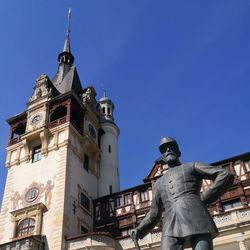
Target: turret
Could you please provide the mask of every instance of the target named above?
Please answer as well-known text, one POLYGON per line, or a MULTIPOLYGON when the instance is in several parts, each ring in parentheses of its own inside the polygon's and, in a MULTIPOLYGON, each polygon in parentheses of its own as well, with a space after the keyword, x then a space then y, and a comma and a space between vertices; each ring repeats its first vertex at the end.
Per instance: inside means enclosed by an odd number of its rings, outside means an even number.
POLYGON ((120 189, 119 171, 118 152, 118 143, 119 129, 115 123, 113 114, 114 108, 114 103, 105 95, 99 100, 98 107, 98 111, 100 120, 100 124, 103 131, 104 131, 100 139, 101 158, 100 165, 100 175, 99 180, 98 193, 99 197, 105 195, 115 192, 118 192, 120 189))

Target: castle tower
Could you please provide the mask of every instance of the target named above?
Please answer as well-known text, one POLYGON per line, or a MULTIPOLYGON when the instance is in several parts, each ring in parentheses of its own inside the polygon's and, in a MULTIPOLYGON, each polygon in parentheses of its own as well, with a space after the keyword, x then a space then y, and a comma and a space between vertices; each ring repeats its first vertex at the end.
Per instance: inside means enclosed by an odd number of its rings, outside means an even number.
POLYGON ((100 161, 101 151, 99 147, 99 136, 102 130, 96 107, 97 103, 95 98, 96 94, 93 87, 87 87, 83 89, 74 63, 74 57, 71 52, 70 45, 70 11, 69 11, 67 32, 63 50, 58 57, 58 70, 52 81, 45 75, 41 75, 36 81, 33 93, 27 104, 27 110, 9 119, 10 133, 7 149, 6 166, 8 170, 0 218, 0 249, 6 249, 14 247, 32 246, 26 249, 47 249, 60 250, 64 248, 65 238, 93 231, 93 216, 92 199, 97 198, 99 193, 98 185, 101 173, 100 166, 104 166, 100 161))
POLYGON ((101 158, 100 169, 100 174, 98 190, 98 195, 102 196, 116 192, 120 191, 119 171, 118 152, 118 143, 119 129, 116 125, 114 121, 113 110, 114 112, 114 104, 104 93, 104 97, 99 100, 98 106, 98 110, 100 118, 100 122, 103 133, 100 139, 101 158))

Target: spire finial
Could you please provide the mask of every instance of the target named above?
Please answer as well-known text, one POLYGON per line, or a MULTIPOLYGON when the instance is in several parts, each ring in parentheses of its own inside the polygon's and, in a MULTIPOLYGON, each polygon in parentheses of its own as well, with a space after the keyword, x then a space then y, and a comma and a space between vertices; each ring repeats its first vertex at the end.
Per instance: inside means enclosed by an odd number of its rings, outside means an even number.
POLYGON ((102 82, 101 86, 103 93, 103 97, 107 97, 106 92, 106 90, 103 83, 102 82))
POLYGON ((70 30, 70 24, 71 12, 71 8, 69 8, 68 13, 68 24, 67 28, 66 37, 64 45, 63 52, 66 52, 71 53, 70 48, 70 36, 69 38, 70 30))
POLYGON ((70 32, 70 24, 71 12, 71 8, 69 8, 68 13, 68 21, 67 34, 71 33, 70 32))

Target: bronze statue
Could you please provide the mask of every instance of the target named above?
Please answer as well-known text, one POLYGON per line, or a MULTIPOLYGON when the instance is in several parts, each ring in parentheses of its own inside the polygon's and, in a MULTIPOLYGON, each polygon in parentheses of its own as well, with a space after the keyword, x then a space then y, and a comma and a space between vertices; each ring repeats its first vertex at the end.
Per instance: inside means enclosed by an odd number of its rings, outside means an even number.
POLYGON ((161 153, 161 161, 168 165, 168 170, 155 184, 153 198, 151 208, 146 216, 137 228, 132 230, 131 235, 136 244, 138 238, 142 238, 152 229, 153 229, 160 219, 163 211, 163 221, 161 250, 180 250, 184 249, 184 245, 191 247, 195 250, 212 250, 213 246, 212 239, 218 235, 218 230, 212 218, 207 210, 206 205, 217 200, 233 183, 234 176, 225 169, 219 167, 213 166, 198 162, 193 162, 182 164, 179 159, 181 155, 178 145, 175 139, 169 137, 165 137, 161 139, 159 148, 161 153), (211 185, 204 191, 200 194, 201 185, 203 179, 209 179, 213 181, 211 185))

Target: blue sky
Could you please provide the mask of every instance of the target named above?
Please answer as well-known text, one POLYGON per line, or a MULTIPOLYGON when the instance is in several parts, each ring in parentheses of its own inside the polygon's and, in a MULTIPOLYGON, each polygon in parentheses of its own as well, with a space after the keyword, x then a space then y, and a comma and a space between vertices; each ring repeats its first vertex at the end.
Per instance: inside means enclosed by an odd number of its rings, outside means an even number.
POLYGON ((115 120, 121 131, 119 139, 119 153, 121 184, 122 189, 140 184, 151 168, 155 159, 159 156, 158 146, 161 136, 168 135, 175 137, 179 142, 182 153, 182 161, 192 161, 197 160, 209 163, 249 151, 250 131, 249 127, 250 61, 250 5, 248 0, 209 1, 187 0, 172 1, 164 0, 91 0, 77 1, 49 0, 25 1, 3 0, 0 6, 1 55, 0 66, 1 71, 0 126, 1 133, 0 150, 0 201, 2 197, 6 173, 5 164, 5 149, 9 132, 9 128, 5 120, 14 115, 25 110, 26 103, 31 95, 35 80, 42 72, 52 78, 57 71, 57 56, 62 50, 66 31, 68 7, 72 6, 71 33, 71 47, 83 87, 94 85, 100 99, 103 85, 115 105, 115 120))

